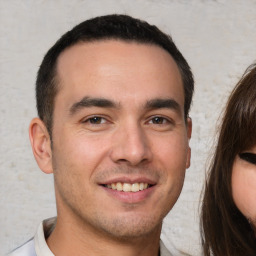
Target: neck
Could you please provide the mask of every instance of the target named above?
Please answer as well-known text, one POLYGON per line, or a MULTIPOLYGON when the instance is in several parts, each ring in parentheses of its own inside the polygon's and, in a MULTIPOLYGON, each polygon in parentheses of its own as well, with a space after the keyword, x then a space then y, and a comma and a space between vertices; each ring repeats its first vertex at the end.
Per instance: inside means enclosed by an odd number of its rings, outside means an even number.
POLYGON ((48 246, 55 256, 66 256, 70 255, 83 256, 85 255, 98 256, 102 255, 107 256, 115 255, 130 256, 157 256, 159 252, 159 243, 160 239, 161 225, 149 234, 145 234, 144 236, 136 237, 128 237, 124 238, 114 237, 106 233, 95 230, 87 224, 83 223, 83 224, 73 221, 68 221, 58 216, 55 228, 47 240, 48 246))

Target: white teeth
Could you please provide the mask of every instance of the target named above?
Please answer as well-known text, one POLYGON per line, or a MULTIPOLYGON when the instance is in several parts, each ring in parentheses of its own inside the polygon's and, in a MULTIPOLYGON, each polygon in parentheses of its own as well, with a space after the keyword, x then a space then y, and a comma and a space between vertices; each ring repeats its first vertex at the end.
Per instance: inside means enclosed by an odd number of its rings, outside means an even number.
POLYGON ((139 191, 139 184, 137 183, 133 183, 135 184, 132 184, 131 192, 132 190, 132 192, 136 192, 139 191))
POLYGON ((123 191, 126 192, 130 192, 131 190, 132 185, 128 183, 124 183, 123 186, 123 191))
POLYGON ((128 183, 124 183, 119 182, 115 183, 107 184, 107 188, 109 188, 115 190, 126 192, 136 192, 141 191, 148 188, 149 186, 149 184, 147 183, 132 183, 134 184, 128 183))
POLYGON ((119 182, 117 183, 116 184, 116 188, 118 191, 122 191, 123 189, 123 187, 121 183, 119 182))

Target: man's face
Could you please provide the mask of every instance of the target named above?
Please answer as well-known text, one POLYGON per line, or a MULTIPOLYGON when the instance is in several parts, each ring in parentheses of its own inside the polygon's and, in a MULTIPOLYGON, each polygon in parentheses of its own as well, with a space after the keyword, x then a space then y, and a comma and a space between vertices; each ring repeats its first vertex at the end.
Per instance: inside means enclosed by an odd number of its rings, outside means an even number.
POLYGON ((54 112, 52 161, 55 180, 56 197, 59 216, 67 221, 77 220, 88 229, 115 237, 137 237, 154 232, 160 232, 162 219, 174 205, 179 195, 183 185, 185 170, 189 166, 190 154, 188 143, 191 131, 191 122, 186 126, 184 118, 184 96, 182 80, 178 68, 170 55, 164 50, 156 46, 118 41, 109 40, 90 43, 80 43, 68 49, 59 57, 57 71, 60 88, 55 100, 55 107, 54 112))

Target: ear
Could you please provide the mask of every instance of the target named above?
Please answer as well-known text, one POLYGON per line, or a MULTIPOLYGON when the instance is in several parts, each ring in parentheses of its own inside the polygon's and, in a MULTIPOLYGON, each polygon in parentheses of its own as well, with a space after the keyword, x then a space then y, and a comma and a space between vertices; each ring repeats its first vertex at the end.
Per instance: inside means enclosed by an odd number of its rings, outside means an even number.
POLYGON ((52 163, 52 157, 51 142, 49 134, 46 127, 44 123, 41 119, 37 118, 33 118, 31 122, 29 128, 29 134, 31 145, 33 152, 35 158, 40 169, 44 172, 48 174, 53 172, 52 163))
POLYGON ((191 138, 192 132, 192 120, 189 116, 187 119, 187 132, 188 144, 187 159, 186 164, 186 168, 189 168, 190 166, 191 153, 191 149, 189 145, 189 142, 191 138))

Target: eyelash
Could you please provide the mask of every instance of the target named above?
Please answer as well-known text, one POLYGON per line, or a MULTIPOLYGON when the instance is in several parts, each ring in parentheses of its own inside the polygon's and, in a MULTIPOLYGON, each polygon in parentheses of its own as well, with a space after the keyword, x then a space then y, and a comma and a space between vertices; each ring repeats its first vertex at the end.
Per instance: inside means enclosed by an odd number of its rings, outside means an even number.
POLYGON ((239 156, 240 158, 252 164, 256 165, 256 154, 247 152, 243 153, 240 153, 239 156))
POLYGON ((171 121, 167 118, 160 116, 154 116, 149 119, 149 123, 150 123, 152 122, 152 124, 157 124, 155 125, 159 124, 157 125, 162 125, 171 123, 171 121), (155 121, 156 121, 158 122, 160 119, 162 123, 158 124, 160 123, 153 123, 155 121), (157 121, 157 118, 159 120, 157 121))
MULTIPOLYGON (((153 116, 149 118, 147 122, 149 124, 162 126, 163 125, 168 125, 173 124, 173 121, 168 118, 160 116, 153 116)), ((92 125, 102 125, 108 122, 108 121, 105 117, 94 115, 96 116, 92 116, 85 118, 87 119, 82 120, 82 123, 87 124, 85 123, 92 125)))
POLYGON ((92 125, 98 125, 103 124, 107 122, 106 118, 99 116, 92 116, 88 118, 87 118, 81 122, 84 123, 88 123, 92 125), (91 121, 95 120, 96 119, 100 120, 100 121, 104 120, 104 122, 97 123, 97 120, 96 121, 95 123, 91 122, 91 121))

